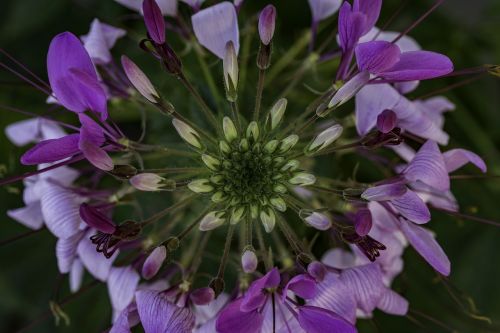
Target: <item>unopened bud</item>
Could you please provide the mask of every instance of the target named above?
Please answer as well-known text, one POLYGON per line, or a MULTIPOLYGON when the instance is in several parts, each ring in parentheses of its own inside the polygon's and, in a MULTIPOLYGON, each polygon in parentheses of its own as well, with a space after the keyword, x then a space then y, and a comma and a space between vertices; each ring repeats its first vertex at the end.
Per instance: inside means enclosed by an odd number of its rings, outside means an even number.
POLYGON ((213 289, 209 287, 203 287, 205 288, 200 288, 192 291, 190 295, 190 298, 193 303, 200 306, 209 304, 215 297, 215 293, 213 289))
POLYGON ((223 129, 224 135, 227 141, 230 143, 238 137, 238 134, 235 126, 232 120, 228 117, 224 117, 223 120, 223 129))
POLYGON ((279 141, 277 140, 270 140, 264 147, 264 151, 271 154, 272 153, 276 150, 279 144, 279 141))
POLYGON ((220 165, 220 161, 217 159, 207 154, 203 154, 202 156, 202 160, 207 167, 211 170, 215 171, 218 170, 218 169, 220 165))
POLYGON ((213 211, 204 216, 200 223, 199 228, 202 231, 207 231, 212 230, 220 226, 225 222, 224 213, 223 211, 213 211))
POLYGON ((283 212, 286 211, 287 207, 286 202, 280 197, 274 197, 269 200, 271 204, 274 207, 279 211, 283 212))
POLYGON ((119 179, 129 179, 135 175, 137 174, 137 170, 134 166, 130 165, 114 165, 114 169, 108 172, 119 179))
POLYGON ((330 112, 334 109, 349 101, 353 97, 367 84, 370 78, 370 74, 366 71, 362 71, 356 75, 343 85, 339 88, 330 101, 327 109, 322 110, 321 113, 316 113, 320 117, 324 117, 330 112))
POLYGON ((245 206, 234 209, 233 208, 232 214, 230 219, 230 223, 232 224, 236 224, 240 221, 243 216, 245 212, 245 206))
POLYGON ((267 5, 262 11, 259 16, 258 29, 261 42, 265 45, 269 45, 273 37, 275 29, 276 9, 273 5, 267 5))
POLYGON ((367 236, 370 231, 372 227, 372 216, 370 210, 366 209, 361 209, 356 212, 356 214, 354 218, 354 224, 356 233, 360 236, 367 236))
POLYGON ((314 278, 317 282, 319 282, 323 281, 327 273, 327 269, 326 269, 325 265, 318 261, 313 261, 307 266, 307 270, 310 276, 314 278))
POLYGON ((235 102, 237 98, 238 72, 238 66, 237 55, 232 41, 229 41, 226 45, 224 58, 223 59, 223 67, 224 79, 226 91, 226 96, 229 101, 235 102))
POLYGON ((224 141, 220 141, 219 144, 219 148, 221 152, 225 154, 229 154, 231 151, 231 149, 229 145, 224 141))
POLYGON ((256 270, 258 263, 258 259, 254 251, 251 247, 248 247, 244 252, 241 258, 241 262, 243 270, 246 273, 252 273, 256 270))
POLYGON ((260 214, 260 218, 266 232, 269 233, 274 229, 276 218, 275 214, 273 210, 269 208, 266 209, 261 211, 260 214))
POLYGON ((297 135, 293 134, 291 135, 290 135, 281 141, 280 152, 283 153, 288 151, 294 147, 297 143, 299 139, 299 138, 297 135))
POLYGON ((193 146, 199 149, 202 149, 202 145, 200 141, 200 137, 197 131, 196 131, 190 126, 184 122, 178 119, 174 118, 172 122, 176 130, 181 137, 183 139, 188 143, 193 146))
POLYGON ((270 112, 271 124, 271 130, 274 130, 280 123, 283 118, 287 105, 287 99, 283 98, 281 98, 275 103, 270 112))
POLYGON ((209 183, 211 182, 207 179, 197 179, 199 180, 194 180, 192 181, 187 185, 190 190, 196 193, 208 193, 212 192, 215 188, 209 183))
POLYGON ((174 180, 166 179, 154 173, 143 173, 133 176, 130 180, 130 184, 137 189, 141 191, 157 191, 164 190, 171 191, 175 190, 176 186, 176 182, 174 180))
POLYGON ((315 138, 309 145, 306 149, 306 153, 309 154, 317 152, 323 149, 332 143, 339 138, 343 131, 343 126, 336 124, 323 131, 317 136, 315 138))
POLYGON ((166 247, 162 245, 155 248, 151 253, 146 259, 143 265, 142 270, 142 275, 147 281, 156 275, 160 269, 165 259, 167 254, 166 247))
POLYGON ((313 175, 308 173, 302 172, 300 172, 296 174, 289 180, 290 183, 294 185, 305 186, 314 184, 316 181, 316 177, 313 175))
POLYGON ((158 44, 165 44, 165 24, 163 16, 159 7, 155 0, 144 0, 143 5, 143 11, 145 24, 149 35, 154 42, 158 44))
POLYGON ((258 125, 256 121, 253 121, 248 125, 246 133, 247 138, 251 138, 255 141, 258 139, 259 135, 259 129, 258 125))
POLYGON ((396 127, 397 117, 396 113, 394 111, 386 109, 382 113, 378 115, 377 120, 377 129, 381 132, 386 134, 390 132, 396 127))
POLYGON ((142 96, 152 103, 158 103, 159 95, 149 79, 139 67, 127 57, 124 55, 122 55, 121 60, 122 66, 124 70, 126 75, 130 82, 137 90, 142 96))
POLYGON ((300 164, 301 163, 297 160, 289 160, 285 165, 281 167, 281 171, 293 171, 297 170, 300 164))
POLYGON ((316 212, 309 210, 303 209, 299 212, 299 216, 309 225, 319 230, 326 230, 330 229, 331 225, 331 221, 330 220, 326 215, 316 212))

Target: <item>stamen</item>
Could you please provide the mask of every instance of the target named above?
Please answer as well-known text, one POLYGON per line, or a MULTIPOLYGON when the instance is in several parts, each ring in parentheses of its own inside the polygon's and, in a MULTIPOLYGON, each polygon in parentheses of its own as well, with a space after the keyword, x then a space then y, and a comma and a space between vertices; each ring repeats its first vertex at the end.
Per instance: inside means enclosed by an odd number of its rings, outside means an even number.
POLYGON ((452 216, 469 220, 479 222, 485 224, 492 225, 496 227, 500 227, 500 222, 495 221, 475 216, 452 211, 437 207, 433 206, 430 207, 434 209, 435 210, 440 211, 452 216))
POLYGON ((11 68, 5 64, 1 62, 0 61, 0 66, 4 68, 6 70, 10 72, 21 79, 30 84, 34 87, 41 91, 49 96, 51 95, 51 91, 45 88, 34 82, 22 74, 11 68))
POLYGON ((17 65, 27 72, 29 74, 36 80, 48 89, 51 90, 51 87, 42 79, 33 72, 25 65, 16 59, 6 51, 2 48, 0 48, 0 53, 4 54, 7 57, 17 65))

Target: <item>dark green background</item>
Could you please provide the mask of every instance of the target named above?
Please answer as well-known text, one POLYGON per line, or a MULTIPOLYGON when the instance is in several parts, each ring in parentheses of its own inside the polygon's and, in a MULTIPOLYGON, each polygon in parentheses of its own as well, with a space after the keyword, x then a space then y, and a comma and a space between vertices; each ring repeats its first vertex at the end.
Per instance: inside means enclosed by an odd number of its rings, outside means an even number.
MULTIPOLYGON (((500 229, 475 222, 458 220, 436 213, 430 225, 452 262, 451 283, 474 300, 480 314, 494 319, 493 326, 470 318, 437 281, 433 272, 413 250, 409 249, 405 255, 405 272, 396 280, 396 288, 408 298, 412 308, 441 320, 458 332, 500 332, 500 229)), ((0 46, 28 65, 31 69, 45 78, 45 56, 50 39, 59 32, 69 30, 78 35, 87 33, 90 21, 96 16, 105 22, 143 31, 142 24, 125 15, 131 13, 110 0, 2 0, 0 6, 0 46)), ((0 248, 0 332, 13 332, 23 327, 46 310, 58 276, 54 252, 55 240, 47 231, 0 248)), ((425 48, 450 55, 457 69, 500 62, 500 2, 495 0, 449 0, 410 34, 425 48)), ((451 137, 450 147, 463 147, 473 150, 485 158, 491 174, 500 174, 500 81, 491 76, 446 94, 458 106, 455 111, 447 115, 446 128, 451 137)), ((71 318, 71 327, 54 327, 52 317, 33 327, 30 332, 98 332, 109 326, 110 307, 105 286, 98 286, 64 308, 71 318)), ((477 211, 478 215, 500 221, 500 178, 483 180, 457 180, 452 183, 453 191, 458 198, 464 212, 477 211)), ((308 24, 310 19, 306 0, 271 1, 278 7, 279 22, 276 35, 275 60, 279 57, 308 24)), ((0 104, 40 113, 46 110, 45 97, 4 71, 0 71, 0 104)), ((119 42, 114 54, 118 56, 122 50, 146 67, 153 80, 172 101, 186 101, 186 95, 173 80, 157 70, 147 56, 139 51, 134 39, 126 38, 119 42)), ((418 317, 425 327, 415 325, 405 318, 390 317, 377 312, 374 321, 360 321, 360 332, 441 332, 446 330, 418 317)), ((20 196, 14 193, 22 190, 21 183, 0 189, 0 225, 0 240, 26 232, 25 228, 6 217, 5 210, 21 206, 20 196)), ((0 176, 16 174, 30 169, 19 165, 18 159, 24 148, 14 148, 1 132, 0 137, 0 176)), ((432 1, 410 1, 403 12, 391 26, 392 30, 402 29, 427 9, 432 1)), ((113 114, 130 133, 137 133, 137 113, 125 110, 113 114)), ((422 84, 414 96, 457 81, 460 79, 444 79, 422 84)), ((320 67, 317 73, 306 77, 304 83, 323 89, 326 81, 317 79, 328 66, 320 67)), ((0 127, 24 117, 2 109, 0 113, 0 127)), ((387 0, 384 4, 381 22, 385 21, 401 1, 387 0)), ((246 13, 254 12, 265 5, 265 1, 247 0, 246 13)), ((172 130, 162 122, 154 124, 154 129, 160 133, 172 130)), ((248 87, 255 87, 255 76, 249 74, 248 87)), ((297 105, 305 103, 300 96, 295 97, 297 105)), ((476 173, 472 167, 458 173, 476 173)), ((343 166, 332 161, 336 169, 343 166)))

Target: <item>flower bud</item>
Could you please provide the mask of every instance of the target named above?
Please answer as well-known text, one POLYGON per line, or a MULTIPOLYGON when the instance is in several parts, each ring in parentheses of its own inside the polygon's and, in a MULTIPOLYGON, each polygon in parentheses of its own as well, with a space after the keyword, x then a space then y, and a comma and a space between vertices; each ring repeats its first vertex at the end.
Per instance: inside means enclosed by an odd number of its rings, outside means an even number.
POLYGON ((251 138, 255 141, 258 139, 259 135, 259 129, 258 125, 256 121, 253 121, 248 125, 246 133, 247 138, 251 138))
POLYGON ((159 95, 149 79, 139 67, 127 57, 124 55, 122 55, 121 60, 122 66, 124 70, 127 77, 131 83, 137 90, 142 96, 152 103, 158 103, 159 95))
POLYGON ((130 180, 130 184, 137 189, 141 191, 151 191, 170 190, 174 190, 176 186, 175 181, 164 178, 156 174, 152 173, 142 173, 132 177, 130 180))
POLYGON ((223 218, 224 212, 220 211, 213 211, 205 215, 201 221, 199 226, 199 230, 203 231, 207 231, 212 230, 220 226, 225 222, 225 218, 223 218))
POLYGON ((299 139, 299 138, 297 135, 293 134, 291 135, 290 135, 281 141, 280 152, 283 153, 288 151, 296 145, 299 139))
POLYGON ((270 140, 264 147, 264 151, 268 153, 273 153, 277 148, 279 144, 279 141, 277 140, 270 140))
POLYGON ((216 171, 220 165, 220 161, 217 159, 207 154, 203 154, 202 157, 202 159, 205 165, 211 170, 216 171))
POLYGON ((218 191, 212 195, 211 200, 215 203, 223 202, 224 201, 228 198, 227 197, 224 192, 220 191, 218 191))
POLYGON ((339 124, 335 124, 320 133, 309 145, 306 149, 307 154, 313 153, 317 152, 326 147, 335 141, 341 135, 343 131, 343 127, 339 124))
POLYGON ((283 171, 294 171, 299 168, 300 162, 297 160, 290 160, 283 166, 282 166, 280 170, 283 171))
POLYGON ((230 143, 235 139, 237 138, 238 134, 235 126, 232 120, 228 117, 224 117, 223 120, 223 129, 224 135, 227 141, 230 143))
POLYGON ((108 172, 118 179, 129 179, 135 175, 137 174, 137 170, 134 166, 130 165, 114 165, 114 169, 108 172))
POLYGON ((268 208, 269 209, 262 210, 260 213, 260 218, 266 232, 269 233, 273 230, 275 225, 276 219, 274 211, 272 209, 268 208))
POLYGON ((165 44, 165 24, 161 10, 155 0, 144 0, 143 5, 144 20, 149 35, 153 41, 159 44, 165 44))
POLYGON ((197 179, 199 180, 194 180, 192 181, 187 185, 190 190, 196 193, 208 193, 212 192, 215 188, 209 183, 211 182, 207 179, 197 179))
POLYGON ((269 45, 273 37, 275 29, 276 9, 273 5, 267 5, 260 14, 259 19, 258 26, 259 34, 261 42, 265 45, 269 45))
POLYGON ((194 304, 200 306, 209 304, 215 297, 215 293, 213 289, 208 287, 204 287, 192 291, 189 297, 194 304))
POLYGON ((327 109, 321 110, 322 111, 316 114, 320 117, 325 117, 329 112, 347 102, 363 88, 368 82, 370 78, 370 74, 366 71, 362 71, 356 75, 343 85, 339 88, 330 101, 327 109))
POLYGON ((221 152, 225 154, 229 154, 231 151, 231 149, 229 145, 224 141, 220 141, 219 144, 219 148, 221 152))
POLYGON ((229 101, 235 102, 237 98, 238 72, 238 66, 237 55, 232 41, 228 41, 226 45, 224 58, 223 59, 223 67, 224 79, 226 91, 226 96, 229 101))
POLYGON ((300 172, 296 174, 289 180, 290 183, 294 185, 305 186, 315 184, 316 180, 315 176, 311 174, 303 172, 300 172))
POLYGON ((278 184, 274 186, 273 190, 274 192, 283 194, 287 192, 288 191, 286 187, 287 186, 285 186, 281 184, 278 184))
POLYGON ((252 273, 256 270, 258 263, 258 259, 253 249, 251 248, 247 248, 244 252, 241 258, 241 262, 243 270, 246 273, 252 273))
POLYGON ((275 103, 270 112, 271 124, 271 129, 273 130, 278 126, 282 119, 284 115, 287 105, 287 99, 283 98, 281 98, 275 103))
POLYGON ((327 273, 327 270, 325 266, 321 262, 317 261, 313 261, 308 265, 307 270, 310 276, 314 278, 317 282, 319 282, 323 281, 327 273))
POLYGON ((199 139, 199 135, 197 131, 196 131, 190 126, 184 122, 178 119, 174 118, 172 122, 176 130, 181 137, 183 139, 188 143, 193 146, 199 149, 202 149, 202 145, 199 139))
POLYGON ((331 225, 331 221, 330 220, 326 215, 316 212, 309 210, 302 209, 299 213, 299 216, 309 225, 319 230, 326 230, 330 229, 331 225))
POLYGON ((232 224, 236 224, 240 221, 243 216, 245 212, 245 206, 234 209, 233 208, 232 214, 230 219, 230 223, 232 224))
POLYGON ((354 218, 354 224, 356 233, 360 236, 366 236, 370 232, 372 225, 372 216, 370 210, 366 209, 361 209, 356 212, 356 214, 354 218))
POLYGON ((142 275, 147 281, 156 275, 160 269, 165 259, 167 254, 166 247, 162 245, 155 248, 151 253, 146 259, 143 265, 142 270, 142 275))
POLYGON ((112 234, 116 231, 116 227, 110 218, 96 208, 85 203, 83 203, 79 209, 79 214, 81 218, 85 223, 91 227, 96 229, 104 233, 112 234))
POLYGON ((284 200, 280 197, 274 197, 270 199, 271 206, 272 204, 277 210, 282 212, 286 211, 287 207, 287 206, 284 200))
POLYGON ((391 110, 385 109, 382 113, 378 115, 377 120, 377 129, 381 132, 386 134, 390 132, 395 128, 397 120, 397 117, 395 112, 391 110))

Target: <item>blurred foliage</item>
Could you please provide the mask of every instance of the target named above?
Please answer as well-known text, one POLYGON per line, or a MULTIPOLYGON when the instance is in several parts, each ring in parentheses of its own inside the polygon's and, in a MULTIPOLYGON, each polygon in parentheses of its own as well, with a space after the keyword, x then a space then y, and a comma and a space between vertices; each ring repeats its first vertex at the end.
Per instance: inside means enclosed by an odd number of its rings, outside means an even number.
MULTIPOLYGON (((373 320, 360 320, 360 332, 500 332, 500 266, 498 262, 500 229, 470 221, 460 220, 435 212, 430 226, 452 261, 452 276, 445 284, 411 248, 405 252, 405 272, 395 281, 395 288, 410 300, 412 311, 409 318, 398 318, 377 312, 373 320), (435 319, 447 324, 447 329, 436 323, 435 319), (492 324, 478 316, 492 318, 492 324)), ((78 35, 85 34, 92 19, 97 16, 101 21, 125 28, 132 33, 119 42, 113 53, 117 57, 124 53, 141 65, 164 94, 185 114, 198 115, 196 105, 173 78, 158 70, 158 65, 136 46, 145 31, 139 17, 110 0, 2 0, 0 7, 0 45, 37 74, 46 77, 45 58, 50 39, 59 32, 69 30, 78 35)), ((61 323, 57 328, 48 310, 50 302, 60 283, 59 300, 68 295, 67 279, 59 277, 54 253, 55 239, 46 230, 0 248, 0 332, 14 332, 38 318, 42 320, 31 327, 30 332, 99 332, 109 327, 111 310, 105 285, 98 285, 74 299, 63 308, 72 321, 68 328, 61 323)), ((448 1, 411 33, 424 48, 450 55, 457 69, 477 66, 486 63, 500 63, 500 2, 491 0, 461 1, 448 1)), ((479 153, 487 162, 490 174, 500 174, 500 81, 490 76, 445 94, 458 106, 455 111, 447 115, 446 128, 452 138, 449 147, 463 147, 479 153)), ((452 185, 463 211, 500 221, 500 211, 497 206, 500 195, 500 179, 455 180, 452 185)), ((292 44, 302 36, 311 21, 306 0, 273 1, 277 8, 279 19, 274 48, 274 61, 278 63, 292 44)), ((5 71, 0 71, 0 105, 8 105, 39 114, 47 111, 44 96, 5 71)), ((313 91, 327 88, 333 64, 327 63, 316 67, 299 81, 299 87, 290 98, 291 113, 299 114, 303 108, 315 95, 313 91)), ((0 189, 1 240, 26 232, 25 228, 6 217, 5 210, 21 206, 22 183, 18 183, 0 189)), ((0 137, 0 177, 21 173, 32 169, 19 165, 18 159, 24 148, 13 147, 1 132, 0 137)), ((113 117, 132 139, 140 134, 139 113, 125 103, 113 102, 113 117)), ((315 168, 347 179, 358 164, 367 163, 351 156, 343 157, 335 156, 323 159, 315 168)), ((177 140, 166 118, 152 112, 148 114, 148 142, 160 144, 177 140)), ((408 1, 402 12, 390 26, 389 30, 402 30, 430 7, 432 0, 408 1)), ((252 66, 257 49, 255 38, 251 43, 248 73, 244 84, 248 92, 241 102, 242 110, 252 107, 256 76, 252 66)), ((287 71, 280 74, 264 96, 264 105, 268 106, 294 77, 287 71)), ((447 78, 424 83, 411 96, 416 97, 459 81, 464 78, 447 78)), ((141 200, 146 215, 153 212, 167 197, 160 195, 144 195, 141 200)), ((385 0, 380 22, 385 22, 403 1, 385 0)), ((382 176, 369 165, 360 167, 357 179, 372 180, 382 176)), ((0 113, 0 128, 25 116, 2 109, 0 113)), ((245 0, 244 14, 255 13, 267 3, 261 0, 245 0)), ((190 55, 186 65, 188 77, 202 78, 197 62, 190 55)), ((337 23, 334 18, 323 24, 320 40, 327 37, 337 23)), ((222 88, 221 63, 211 62, 210 67, 222 88)), ((240 28, 249 27, 255 33, 255 20, 240 21, 240 28)), ((174 39, 174 46, 182 56, 190 50, 179 50, 183 45, 174 39)), ((305 56, 302 52, 292 63, 296 68, 305 56)), ((198 87, 206 97, 209 90, 199 82, 198 87)), ((476 172, 472 167, 459 173, 476 172)), ((183 14, 187 16, 187 8, 181 4, 183 14)), ((222 235, 213 241, 222 242, 222 235)))

